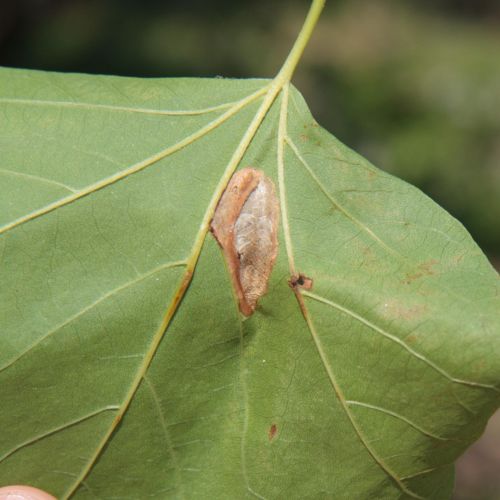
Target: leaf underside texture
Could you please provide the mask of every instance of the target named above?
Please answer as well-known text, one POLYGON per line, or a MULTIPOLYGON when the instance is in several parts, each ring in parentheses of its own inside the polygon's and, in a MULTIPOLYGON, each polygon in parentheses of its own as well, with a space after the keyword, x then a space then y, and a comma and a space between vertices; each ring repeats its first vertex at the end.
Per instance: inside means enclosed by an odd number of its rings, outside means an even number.
POLYGON ((317 125, 298 91, 286 83, 269 99, 273 83, 267 80, 187 79, 144 79, 60 74, 0 69, 0 398, 0 484, 33 484, 61 498, 447 498, 453 486, 453 461, 479 436, 500 398, 499 281, 496 273, 462 225, 415 188, 379 170, 317 125), (278 258, 266 293, 249 319, 240 315, 222 255, 208 228, 214 208, 234 170, 248 166, 260 169, 274 181, 281 206, 278 258), (311 290, 289 287, 289 279, 300 273, 314 281, 311 290))

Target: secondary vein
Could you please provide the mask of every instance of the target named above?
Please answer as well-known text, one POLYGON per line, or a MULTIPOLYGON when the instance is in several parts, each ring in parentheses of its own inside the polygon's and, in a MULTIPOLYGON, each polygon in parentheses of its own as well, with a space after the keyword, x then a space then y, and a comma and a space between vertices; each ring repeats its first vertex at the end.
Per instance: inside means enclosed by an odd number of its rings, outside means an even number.
POLYGON ((246 106, 266 93, 268 87, 265 87, 243 99, 227 111, 197 131, 174 144, 135 164, 125 169, 80 190, 59 200, 19 218, 7 224, 0 228, 0 234, 4 233, 14 228, 76 201, 90 194, 107 187, 145 169, 155 163, 193 143, 219 126, 246 106))
POLYGON ((389 333, 368 320, 347 308, 330 300, 323 297, 307 291, 302 291, 302 295, 303 295, 338 310, 362 323, 370 329, 376 332, 391 341, 397 344, 407 351, 413 356, 422 361, 437 372, 450 381, 459 384, 476 387, 479 387, 495 391, 500 393, 500 390, 494 386, 487 384, 456 378, 451 375, 445 370, 429 359, 422 354, 412 348, 402 340, 396 336, 389 333))

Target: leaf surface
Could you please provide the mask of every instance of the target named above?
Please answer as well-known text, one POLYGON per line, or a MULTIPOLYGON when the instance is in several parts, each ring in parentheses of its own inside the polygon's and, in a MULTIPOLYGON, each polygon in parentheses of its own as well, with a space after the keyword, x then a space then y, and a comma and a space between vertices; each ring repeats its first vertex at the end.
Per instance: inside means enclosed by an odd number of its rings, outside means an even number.
POLYGON ((5 69, 0 71, 0 224, 1 286, 0 389, 0 481, 5 484, 28 483, 50 491, 59 498, 410 498, 444 498, 452 492, 454 460, 479 436, 500 398, 499 284, 497 275, 462 225, 415 188, 379 170, 317 125, 297 89, 265 80, 184 79, 143 79, 74 75, 5 69), (240 315, 221 252, 208 229, 216 205, 235 168, 255 166, 276 182, 281 208, 279 253, 267 293, 250 319, 240 315), (291 288, 288 281, 299 272, 313 280, 312 289, 291 288))

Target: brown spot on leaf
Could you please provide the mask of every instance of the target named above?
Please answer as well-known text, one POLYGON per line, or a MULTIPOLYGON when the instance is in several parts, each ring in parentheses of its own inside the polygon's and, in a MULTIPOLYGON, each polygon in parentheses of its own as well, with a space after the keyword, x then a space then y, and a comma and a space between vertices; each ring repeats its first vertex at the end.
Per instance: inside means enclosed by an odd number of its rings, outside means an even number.
POLYGON ((409 285, 415 281, 426 276, 430 276, 436 274, 436 272, 432 267, 439 263, 437 260, 431 259, 423 263, 418 266, 415 272, 406 274, 405 278, 402 283, 409 285))
POLYGON ((267 292, 268 281, 278 252, 277 230, 279 215, 279 204, 276 196, 273 182, 259 170, 247 167, 234 174, 220 200, 211 223, 211 231, 222 249, 229 270, 232 283, 239 302, 240 311, 248 317, 254 312, 259 298, 267 292))
POLYGON ((292 275, 289 281, 288 282, 291 288, 294 289, 300 288, 305 290, 309 290, 312 289, 313 284, 313 280, 310 278, 301 273, 300 273, 296 275, 292 275))
POLYGON ((272 424, 269 429, 268 434, 269 441, 272 441, 276 435, 277 433, 277 428, 276 424, 272 424))

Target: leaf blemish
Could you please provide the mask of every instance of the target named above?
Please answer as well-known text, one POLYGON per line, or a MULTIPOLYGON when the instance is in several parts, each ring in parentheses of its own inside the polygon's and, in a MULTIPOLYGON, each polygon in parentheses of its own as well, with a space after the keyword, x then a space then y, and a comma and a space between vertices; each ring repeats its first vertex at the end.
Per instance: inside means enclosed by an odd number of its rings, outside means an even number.
POLYGON ((301 273, 294 275, 292 275, 288 283, 292 289, 295 289, 300 288, 306 290, 311 290, 313 286, 313 280, 305 275, 301 273))
POLYGON ((254 311, 261 296, 267 292, 269 278, 278 253, 277 229, 279 217, 279 205, 273 182, 259 170, 247 167, 233 175, 217 206, 211 224, 211 231, 222 249, 238 301, 240 311, 246 316, 250 316, 254 311))
POLYGON ((269 429, 268 433, 269 441, 272 441, 274 437, 275 437, 277 432, 277 428, 276 424, 272 424, 269 429))
POLYGON ((419 265, 417 269, 414 273, 407 273, 402 283, 408 285, 417 280, 424 277, 429 276, 436 274, 436 270, 432 268, 439 263, 436 259, 431 259, 419 265))

